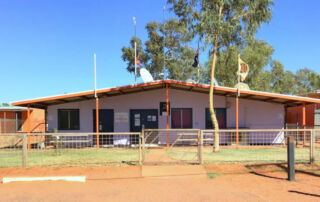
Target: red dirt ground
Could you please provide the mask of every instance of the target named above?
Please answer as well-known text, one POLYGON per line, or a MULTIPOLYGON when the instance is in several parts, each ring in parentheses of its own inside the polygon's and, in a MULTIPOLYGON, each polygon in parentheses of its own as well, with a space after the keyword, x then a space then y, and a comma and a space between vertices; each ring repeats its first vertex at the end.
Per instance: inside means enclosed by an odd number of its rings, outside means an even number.
MULTIPOLYGON (((5 184, 0 184, 0 201, 154 201, 269 201, 320 201, 320 175, 308 171, 304 173, 297 173, 295 182, 286 181, 286 172, 270 172, 275 170, 279 170, 279 166, 258 166, 228 165, 194 166, 173 165, 171 166, 149 166, 137 167, 133 166, 111 167, 101 167, 83 168, 79 167, 63 168, 36 168, 24 169, 8 168, 0 169, 0 177, 27 176, 44 176, 83 175, 87 176, 87 182, 83 183, 65 182, 61 181, 55 182, 16 182, 5 184), (223 174, 213 179, 207 177, 206 172, 233 173, 238 174, 223 174)), ((319 170, 319 165, 312 168, 319 170)))

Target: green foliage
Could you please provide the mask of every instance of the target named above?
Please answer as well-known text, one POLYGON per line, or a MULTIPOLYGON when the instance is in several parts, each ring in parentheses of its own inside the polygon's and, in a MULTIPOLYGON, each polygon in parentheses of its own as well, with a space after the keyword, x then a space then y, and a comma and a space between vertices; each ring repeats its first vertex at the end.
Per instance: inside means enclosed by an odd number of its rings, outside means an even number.
POLYGON ((259 90, 266 91, 270 89, 268 89, 268 85, 269 84, 265 83, 270 81, 269 75, 267 74, 263 74, 264 68, 270 63, 271 57, 274 51, 273 47, 271 46, 266 42, 262 40, 255 40, 251 42, 244 48, 242 55, 241 53, 241 58, 249 65, 250 69, 250 71, 248 77, 248 84, 252 90, 259 90))
POLYGON ((280 61, 272 61, 271 68, 272 66, 271 73, 272 79, 270 84, 272 92, 284 94, 295 94, 297 93, 296 86, 296 81, 295 76, 292 72, 288 71, 284 71, 284 68, 280 61))
POLYGON ((320 75, 313 71, 307 68, 304 68, 297 71, 296 74, 297 89, 299 94, 306 94, 309 92, 320 89, 320 84, 319 86, 320 79, 320 75))
POLYGON ((134 37, 130 40, 130 46, 128 47, 123 47, 122 50, 122 59, 127 62, 127 71, 130 72, 134 72, 135 70, 135 66, 134 62, 135 60, 134 56, 135 54, 134 45, 136 41, 137 47, 137 51, 139 54, 140 60, 142 64, 145 64, 147 61, 147 56, 143 51, 141 39, 134 37))
MULTIPOLYGON (((219 53, 216 66, 216 78, 221 86, 234 87, 237 82, 237 76, 236 74, 238 66, 237 56, 241 53, 241 57, 250 67, 250 71, 246 82, 252 90, 264 91, 285 94, 290 94, 292 95, 297 94, 301 95, 320 89, 320 75, 313 71, 307 68, 301 69, 296 72, 296 74, 290 71, 284 71, 284 68, 280 61, 272 60, 273 47, 262 40, 254 40, 253 42, 248 44, 242 48, 238 46, 230 46, 219 53), (270 63, 270 70, 266 69, 270 63)), ((210 80, 209 75, 212 60, 210 57, 209 60, 206 64, 207 67, 204 81, 208 84, 210 80)))
MULTIPOLYGON (((257 90, 270 91, 270 85, 271 75, 264 71, 264 67, 267 66, 271 59, 271 56, 273 52, 273 47, 268 44, 262 40, 254 40, 253 42, 249 43, 244 47, 241 50, 239 46, 230 46, 225 49, 219 53, 216 66, 216 78, 220 85, 224 86, 233 87, 237 84, 237 77, 236 73, 238 69, 238 56, 242 51, 241 58, 249 65, 250 69, 247 81, 248 84, 252 89, 257 90)), ((209 58, 209 60, 206 64, 207 69, 209 72, 211 68, 212 58, 209 58)), ((206 81, 209 81, 208 72, 206 81)))
POLYGON ((2 106, 5 107, 9 107, 11 105, 7 103, 2 103, 2 106))
MULTIPOLYGON (((195 51, 190 48, 187 43, 190 42, 190 36, 188 36, 188 32, 185 25, 174 18, 172 18, 163 24, 156 22, 151 22, 147 24, 146 29, 148 33, 148 39, 143 45, 140 39, 136 38, 132 39, 129 47, 122 47, 122 57, 123 61, 127 62, 127 70, 130 72, 134 72, 134 40, 137 40, 137 48, 142 66, 147 68, 156 80, 161 79, 160 74, 166 72, 168 78, 176 80, 186 81, 188 79, 194 79, 198 80, 197 73, 197 69, 192 67, 195 51)), ((200 72, 204 72, 200 66, 200 72)))
POLYGON ((213 47, 215 37, 217 37, 217 43, 219 49, 230 45, 240 45, 245 39, 249 39, 253 37, 257 30, 261 25, 263 23, 269 22, 271 15, 271 6, 274 2, 271 0, 168 0, 168 4, 172 6, 171 9, 182 22, 186 23, 193 36, 198 35, 204 40, 204 45, 213 47))
POLYGON ((168 73, 168 78, 176 80, 186 81, 187 79, 191 79, 198 80, 197 75, 197 69, 192 67, 193 61, 195 55, 195 51, 190 48, 188 44, 190 41, 190 37, 186 26, 183 22, 179 22, 176 18, 171 18, 173 19, 167 21, 164 26, 162 33, 165 39, 165 65, 167 69, 168 73))

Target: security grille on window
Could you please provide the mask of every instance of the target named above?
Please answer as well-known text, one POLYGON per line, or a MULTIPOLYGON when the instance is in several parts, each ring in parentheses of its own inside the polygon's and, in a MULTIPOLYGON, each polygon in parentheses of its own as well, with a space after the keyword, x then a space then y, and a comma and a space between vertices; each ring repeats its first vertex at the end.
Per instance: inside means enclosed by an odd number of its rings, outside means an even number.
POLYGON ((58 129, 61 130, 79 130, 80 128, 79 110, 80 109, 58 109, 58 129))

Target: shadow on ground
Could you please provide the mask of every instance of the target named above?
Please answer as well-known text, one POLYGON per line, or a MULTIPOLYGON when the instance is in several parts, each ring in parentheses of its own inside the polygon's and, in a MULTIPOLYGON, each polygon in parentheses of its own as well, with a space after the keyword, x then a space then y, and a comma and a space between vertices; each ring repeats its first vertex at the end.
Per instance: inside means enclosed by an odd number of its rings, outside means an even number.
POLYGON ((309 196, 318 197, 320 198, 320 195, 316 194, 314 194, 303 192, 293 190, 289 190, 288 192, 293 193, 305 195, 309 196))

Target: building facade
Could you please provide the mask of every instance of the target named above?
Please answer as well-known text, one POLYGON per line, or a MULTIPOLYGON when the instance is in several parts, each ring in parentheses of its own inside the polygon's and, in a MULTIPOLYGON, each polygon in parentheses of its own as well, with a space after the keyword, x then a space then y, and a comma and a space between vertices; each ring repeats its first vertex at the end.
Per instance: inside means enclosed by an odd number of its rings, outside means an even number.
POLYGON ((27 113, 28 109, 25 107, 14 107, 8 106, 10 107, 0 107, 0 133, 6 133, 27 132, 28 130, 29 123, 30 125, 30 132, 45 132, 45 111, 41 109, 30 109, 30 112, 29 119, 27 113))
MULTIPOLYGON (((306 116, 305 127, 311 128, 316 127, 320 128, 320 104, 308 104, 310 105, 306 105, 306 116)), ((292 127, 296 126, 300 128, 304 127, 302 116, 303 112, 303 107, 301 106, 294 106, 296 107, 292 107, 288 108, 287 113, 287 123, 292 127)), ((306 96, 312 98, 320 99, 320 92, 316 93, 311 93, 304 96, 306 96)))
MULTIPOLYGON (((181 82, 168 80, 160 81, 141 84, 104 89, 96 91, 98 99, 95 98, 95 92, 91 91, 16 102, 12 105, 46 109, 46 123, 49 132, 68 133, 88 133, 92 134, 96 131, 96 127, 99 127, 99 132, 139 132, 144 129, 213 129, 209 111, 209 97, 208 95, 210 86, 205 85, 181 82), (98 114, 95 113, 99 110, 98 114)), ((214 90, 214 105, 220 129, 283 129, 286 125, 286 112, 288 107, 303 106, 314 104, 320 104, 319 99, 308 98, 247 90, 239 90, 234 88, 220 87, 216 86, 214 90)), ((270 144, 275 143, 280 144, 284 142, 283 133, 276 133, 271 135, 266 142, 256 142, 262 138, 258 138, 253 134, 247 138, 250 143, 259 144, 270 144)), ((220 143, 228 145, 231 141, 221 137, 220 143)), ((158 144, 163 144, 166 142, 165 137, 158 139, 158 144)), ((111 140, 107 144, 114 144, 114 138, 112 135, 111 140)), ((133 141, 128 138, 128 141, 123 141, 131 145, 133 141)), ((89 143, 94 144, 94 136, 89 143)), ((306 116, 301 116, 304 121, 306 116)), ((174 142, 174 137, 169 139, 174 142)), ((305 106, 303 110, 305 113, 305 106)))

